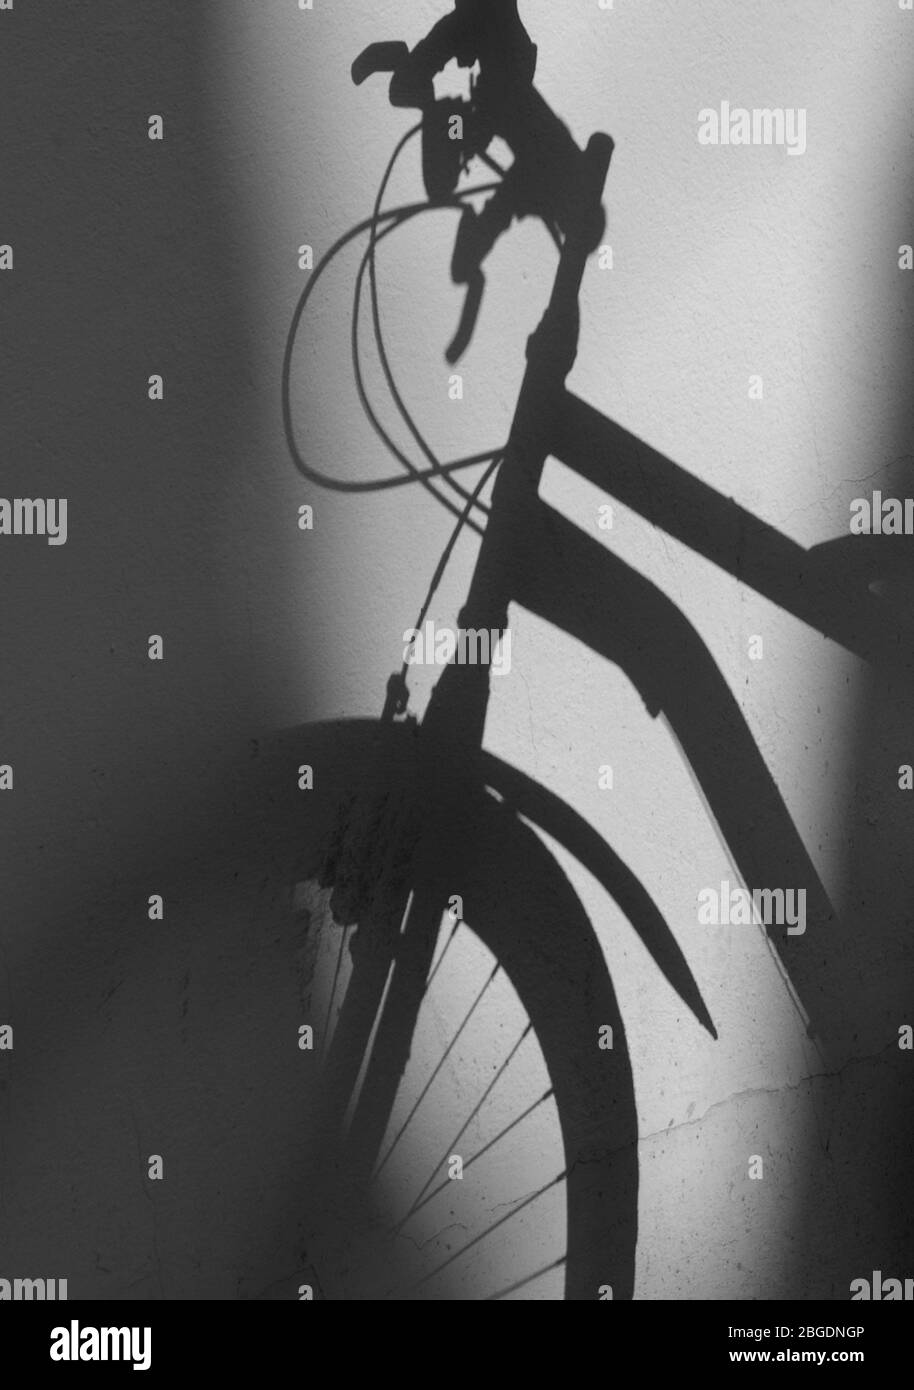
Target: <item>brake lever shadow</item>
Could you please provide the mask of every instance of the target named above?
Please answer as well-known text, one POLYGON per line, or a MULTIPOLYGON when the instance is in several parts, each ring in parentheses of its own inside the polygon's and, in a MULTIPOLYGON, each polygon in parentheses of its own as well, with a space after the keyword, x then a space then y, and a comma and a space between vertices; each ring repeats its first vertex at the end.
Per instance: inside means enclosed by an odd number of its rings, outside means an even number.
POLYGON ((472 337, 477 321, 486 283, 484 274, 480 269, 469 280, 459 323, 454 336, 445 353, 446 361, 453 366, 464 353, 472 337))

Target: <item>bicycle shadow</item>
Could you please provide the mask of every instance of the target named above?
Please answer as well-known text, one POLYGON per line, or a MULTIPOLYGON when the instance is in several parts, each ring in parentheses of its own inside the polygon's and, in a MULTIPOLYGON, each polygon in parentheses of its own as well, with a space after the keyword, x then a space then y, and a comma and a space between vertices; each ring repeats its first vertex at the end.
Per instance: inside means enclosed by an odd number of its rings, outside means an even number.
MULTIPOLYGON (((768 930, 823 1054, 823 1077, 838 1075, 849 1060, 864 1022, 859 982, 875 943, 889 940, 884 918, 908 913, 909 885, 890 884, 902 848, 898 841, 864 868, 856 851, 854 869, 872 883, 874 861, 889 881, 865 912, 871 935, 865 948, 857 912, 838 913, 784 799, 720 670, 692 621, 650 581, 530 496, 512 513, 510 536, 503 531, 487 576, 499 604, 514 600, 622 670, 654 717, 663 713, 698 781, 710 812, 746 886, 805 886, 810 901, 808 933, 801 941, 790 940, 784 923, 768 930)), ((879 683, 879 706, 891 708, 898 733, 910 729, 914 625, 904 596, 914 573, 908 546, 848 536, 806 551, 565 391, 564 375, 544 384, 541 412, 547 451, 734 578, 804 622, 810 630, 868 663, 879 683)), ((478 709, 465 709, 462 725, 435 728, 435 752, 453 788, 475 776, 502 792, 509 807, 558 839, 619 903, 669 982, 709 1031, 714 1027, 678 946, 647 895, 595 833, 540 787, 482 753, 473 761, 482 722, 478 709)), ((475 220, 466 217, 452 278, 472 288, 456 344, 461 352, 470 341, 481 294, 482 262, 516 217, 536 215, 551 223, 567 181, 542 141, 533 160, 520 132, 502 122, 492 126, 516 151, 507 191, 475 220)), ((424 150, 427 186, 452 188, 453 154, 430 143, 424 150)), ((335 849, 319 873, 347 884, 354 904, 364 901, 372 886, 348 881, 359 855, 343 867, 335 849)), ((849 1146, 846 1174, 832 1191, 838 1211, 861 1176, 861 1151, 849 1146)), ((838 1262, 870 1259, 873 1232, 848 1236, 838 1262)), ((887 1175, 879 1199, 883 1213, 904 1197, 895 1171, 887 1175)), ((369 1103, 375 1130, 389 1107, 394 1075, 369 1103)), ((515 55, 508 44, 486 53, 490 71, 503 63, 507 83, 515 55)), ((483 853, 469 829, 451 848, 459 856, 483 853)), ((367 746, 360 758, 369 785, 382 765, 367 746)), ((812 1296, 832 1296, 841 1285, 827 1271, 812 1296)), ((882 1009, 885 1062, 891 1058, 891 1009, 882 1009)), ((394 1000, 389 1027, 406 1031, 411 1004, 397 1020, 394 1000)), ((560 1069, 570 1060, 565 1047, 553 1040, 554 1065, 560 1069)), ((343 833, 364 846, 364 829, 350 824, 343 833)), ((845 1101, 827 1100, 829 1115, 846 1115, 845 1101)), ((630 1213, 619 1217, 632 1243, 635 1229, 630 1213)), ((799 1239, 816 1243, 811 1215, 799 1239)), ((867 758, 879 741, 866 738, 859 754, 867 758)), ((348 746, 349 734, 339 725, 336 737, 348 746)), ((552 325, 556 334, 568 333, 568 322, 552 325)), ((423 971, 417 962, 412 999, 423 971)), ((874 786, 871 805, 885 804, 874 786)), ((635 1201, 636 1185, 620 1200, 635 1201)), ((895 1081, 888 1086, 897 1112, 895 1081)), ((569 1228, 569 1246, 581 1234, 569 1228)))

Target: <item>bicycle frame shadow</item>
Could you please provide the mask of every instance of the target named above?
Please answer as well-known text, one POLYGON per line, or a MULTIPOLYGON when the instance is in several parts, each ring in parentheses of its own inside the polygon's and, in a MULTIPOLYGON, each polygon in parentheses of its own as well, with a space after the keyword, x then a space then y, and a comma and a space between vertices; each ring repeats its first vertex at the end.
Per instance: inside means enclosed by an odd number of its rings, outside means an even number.
MULTIPOLYGON (((811 898, 811 940, 827 941, 836 961, 846 958, 855 925, 839 917, 727 682, 693 624, 654 584, 538 501, 519 524, 515 563, 519 601, 623 670, 653 716, 663 711, 707 801, 707 805, 748 887, 805 885, 811 898)), ((903 717, 910 719, 914 677, 914 615, 896 600, 913 563, 904 537, 888 537, 890 549, 873 536, 849 536, 806 550, 699 481, 616 424, 566 392, 555 415, 555 456, 734 578, 863 661, 881 678, 887 699, 903 717), (894 605, 878 595, 881 582, 887 582, 894 605)), ((836 1065, 845 1060, 835 1049, 847 1000, 847 986, 822 973, 820 957, 774 925, 768 929, 809 1018, 809 1028, 836 1065)))

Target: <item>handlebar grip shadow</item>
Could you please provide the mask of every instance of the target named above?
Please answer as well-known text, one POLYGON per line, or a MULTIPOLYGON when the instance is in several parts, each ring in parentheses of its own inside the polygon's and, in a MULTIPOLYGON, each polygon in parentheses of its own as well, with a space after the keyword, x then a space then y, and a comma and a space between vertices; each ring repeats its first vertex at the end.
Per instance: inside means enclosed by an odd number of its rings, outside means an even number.
POLYGON ((378 73, 394 73, 405 61, 409 55, 409 49, 406 43, 401 41, 372 43, 354 61, 351 68, 352 79, 355 85, 360 85, 369 77, 378 73))

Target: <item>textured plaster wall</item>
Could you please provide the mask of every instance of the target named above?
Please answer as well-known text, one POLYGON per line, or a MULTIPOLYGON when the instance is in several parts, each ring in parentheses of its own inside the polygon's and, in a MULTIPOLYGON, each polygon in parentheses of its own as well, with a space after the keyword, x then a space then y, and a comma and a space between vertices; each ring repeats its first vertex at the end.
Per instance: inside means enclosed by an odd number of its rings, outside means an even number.
MULTIPOLYGON (((683 1010, 612 905, 573 864, 567 865, 601 939, 628 1025, 643 1141, 637 1297, 846 1297, 849 1277, 893 1256, 893 1197, 879 1187, 906 1132, 896 1083, 874 1081, 873 1067, 904 1018, 910 886, 903 850, 911 820, 893 794, 900 735, 856 660, 619 506, 611 536, 595 530, 601 494, 553 461, 541 492, 560 511, 663 587, 696 626, 733 690, 847 929, 832 943, 797 938, 796 951, 818 953, 831 1012, 829 1040, 816 1049, 780 967, 758 932, 696 926, 696 893, 736 873, 675 742, 618 672, 521 610, 512 611, 513 674, 494 683, 486 746, 548 785, 605 835, 653 893, 688 959, 720 1033, 713 1042, 683 1010), (882 850, 868 869, 859 856, 861 802, 877 802, 882 850), (747 1180, 748 1155, 765 1157, 765 1181, 747 1180), (598 791, 597 767, 613 764, 615 791, 598 791), (764 661, 747 659, 751 635, 764 636, 764 661), (861 748, 861 723, 879 732, 861 748)), ((580 395, 804 547, 845 533, 850 498, 888 478, 908 444, 912 308, 896 252, 911 230, 911 19, 889 3, 663 4, 526 3, 519 8, 539 50, 538 85, 581 142, 598 127, 617 141, 607 196, 615 270, 590 269, 583 289, 581 346, 570 384, 580 395), (721 102, 808 108, 808 150, 701 148, 696 138, 698 110, 721 102), (748 400, 749 374, 764 377, 764 402, 748 400)), ((352 88, 348 63, 369 40, 419 37, 442 11, 437 4, 351 3, 336 9, 318 3, 308 16, 278 4, 269 24, 240 6, 224 11, 225 44, 238 94, 231 134, 259 277, 254 313, 269 340, 296 290, 293 249, 307 239, 319 252, 369 212, 386 159, 411 116, 389 110, 383 79, 352 88)), ((542 228, 524 223, 496 247, 477 335, 461 366, 466 399, 451 403, 443 351, 460 309, 448 272, 455 217, 443 212, 404 228, 379 253, 381 310, 395 372, 425 434, 444 458, 492 445, 505 438, 522 370, 524 344, 544 305, 555 259, 542 228)), ((308 615, 308 641, 323 654, 317 706, 324 717, 375 715, 451 523, 418 489, 352 498, 314 494, 320 587, 308 615)), ((320 292, 297 360, 299 429, 313 465, 352 479, 390 471, 357 410, 347 356, 354 253, 342 259, 320 292)), ((439 1248, 449 1220, 470 1235, 549 1174, 548 1118, 516 1143, 511 1164, 428 1220, 421 1237, 439 1248)), ((556 1211, 492 1237, 468 1260, 467 1289, 542 1265, 556 1211)), ((430 616, 453 626, 476 549, 464 538, 430 616)), ((472 1098, 485 1036, 451 1068, 458 1103, 472 1098)), ((416 151, 405 156, 388 192, 391 203, 412 201, 420 189, 416 151)), ((401 441, 374 358, 368 357, 372 398, 401 441)), ((400 1162, 408 1177, 428 1160, 418 1133, 400 1162)), ((478 961, 467 956, 466 977, 449 986, 470 1000, 478 961)), ((431 681, 414 672, 414 705, 421 709, 431 681)), ((527 1296, 554 1297, 559 1275, 542 1281, 527 1296)), ((446 1143, 447 1114, 424 1121, 446 1143)), ((412 1100, 425 1078, 417 1062, 412 1100)))
MULTIPOLYGON (((71 496, 71 541, 57 553, 3 551, 4 760, 16 763, 17 794, 2 804, 5 864, 0 1012, 17 1022, 16 1051, 0 1085, 0 1275, 70 1276, 73 1297, 295 1297, 309 1096, 293 1041, 302 1013, 304 942, 274 885, 264 835, 250 823, 252 739, 304 720, 375 715, 451 523, 416 489, 352 499, 321 494, 294 475, 282 438, 278 382, 286 328, 302 283, 297 246, 323 248, 369 212, 386 159, 409 117, 387 107, 383 81, 351 87, 350 59, 373 38, 417 39, 441 12, 439 4, 317 0, 310 13, 285 0, 132 7, 96 0, 30 11, 19 5, 6 158, 18 194, 2 233, 18 250, 3 368, 7 493, 71 496), (144 379, 164 372, 168 406, 151 418, 144 379), (166 1183, 152 1190, 142 1175, 148 1153, 166 1156, 166 1183), (168 900, 165 924, 152 930, 142 905, 157 890, 168 900), (167 664, 149 671, 145 636, 165 632, 167 664), (165 114, 165 146, 147 145, 145 117, 165 114), (314 533, 295 530, 297 506, 316 506, 314 533)), ((693 621, 727 677, 837 908, 852 925, 837 948, 805 939, 796 949, 818 952, 833 1025, 816 1051, 778 965, 758 934, 696 927, 696 893, 735 872, 673 739, 615 670, 522 611, 512 612, 514 671, 494 686, 486 746, 549 786, 601 832, 650 889, 683 950, 719 1031, 714 1043, 680 1006, 613 905, 573 863, 566 865, 604 947, 629 1034, 642 1139, 638 1298, 845 1297, 850 1277, 903 1264, 905 1230, 893 1157, 906 1141, 905 1082, 885 1052, 909 1001, 910 812, 891 797, 907 730, 857 662, 618 506, 610 536, 594 527, 601 495, 553 462, 542 495, 663 588, 693 621), (747 1181, 748 1155, 765 1157, 765 1181, 747 1181), (747 661, 748 636, 764 635, 765 660, 747 661), (598 792, 596 771, 611 762, 616 789, 598 792)), ((539 49, 538 85, 581 141, 599 127, 617 141, 607 194, 615 270, 587 272, 574 391, 804 546, 843 533, 849 499, 894 477, 910 447, 911 291, 896 267, 898 243, 912 240, 910 92, 914 19, 887 0, 615 5, 524 0, 520 10, 539 49), (722 101, 809 109, 809 151, 700 149, 696 112, 722 101), (747 378, 764 376, 764 403, 747 400, 747 378)), ((454 216, 436 213, 387 240, 379 261, 383 318, 403 390, 440 454, 467 453, 505 438, 529 334, 544 306, 555 258, 543 230, 524 223, 497 247, 460 405, 449 401, 443 351, 460 309, 448 275, 454 216)), ((353 478, 389 470, 359 413, 348 365, 353 254, 326 281, 296 357, 298 423, 316 466, 353 478)), ((432 1262, 491 1223, 560 1168, 553 1112, 545 1106, 412 1234, 432 1262)), ((427 1170, 521 1017, 505 988, 488 998, 386 1179, 391 1212, 427 1170)), ((454 1296, 482 1297, 561 1253, 561 1196, 555 1191, 454 1268, 454 1296)), ((492 963, 467 946, 434 989, 395 1118, 404 1117, 492 963)), ((479 1146, 543 1091, 543 1060, 529 1047, 510 1090, 470 1136, 479 1146)), ((430 616, 453 624, 475 553, 465 536, 430 616)), ((421 191, 414 150, 393 179, 390 198, 410 202, 421 191)), ((557 1272, 524 1292, 554 1298, 557 1272)), ((421 710, 430 681, 416 677, 413 706, 421 710)))

